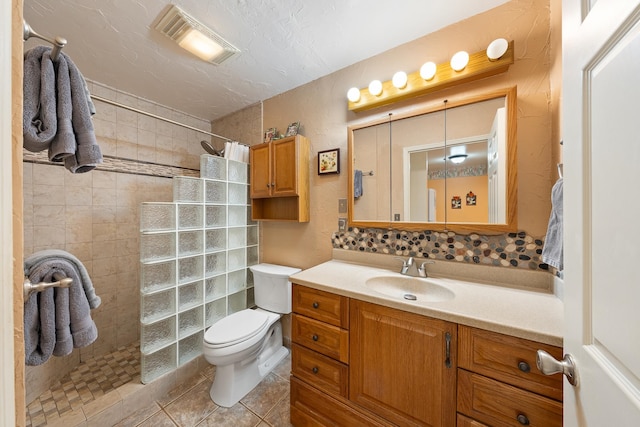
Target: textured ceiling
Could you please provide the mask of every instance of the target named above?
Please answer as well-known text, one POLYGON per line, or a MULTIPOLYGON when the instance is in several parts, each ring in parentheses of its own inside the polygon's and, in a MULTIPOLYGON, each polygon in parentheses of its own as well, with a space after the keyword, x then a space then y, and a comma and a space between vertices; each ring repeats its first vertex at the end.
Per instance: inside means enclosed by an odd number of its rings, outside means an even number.
MULTIPOLYGON (((175 43, 152 28, 156 20, 170 2, 153 0, 24 0, 24 18, 36 32, 52 38, 58 35, 69 40, 64 52, 70 56, 87 78, 202 118, 212 120, 301 85, 466 18, 502 4, 507 0, 395 0, 174 0, 175 4, 221 35, 241 50, 240 54, 217 67, 205 62, 178 47, 175 43)), ((39 42, 32 39, 25 46, 26 50, 39 42)))

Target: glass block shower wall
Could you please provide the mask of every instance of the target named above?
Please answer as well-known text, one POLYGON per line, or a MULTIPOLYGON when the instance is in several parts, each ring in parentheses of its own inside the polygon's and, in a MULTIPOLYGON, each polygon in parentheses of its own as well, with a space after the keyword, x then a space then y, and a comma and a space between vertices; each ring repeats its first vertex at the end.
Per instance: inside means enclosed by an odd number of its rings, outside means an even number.
POLYGON ((247 164, 209 155, 201 155, 200 177, 173 177, 173 202, 143 203, 141 207, 140 246, 141 278, 140 282, 141 304, 141 381, 146 384, 186 363, 201 354, 204 331, 215 322, 230 314, 254 305, 253 278, 248 266, 258 264, 258 225, 250 220, 247 164))

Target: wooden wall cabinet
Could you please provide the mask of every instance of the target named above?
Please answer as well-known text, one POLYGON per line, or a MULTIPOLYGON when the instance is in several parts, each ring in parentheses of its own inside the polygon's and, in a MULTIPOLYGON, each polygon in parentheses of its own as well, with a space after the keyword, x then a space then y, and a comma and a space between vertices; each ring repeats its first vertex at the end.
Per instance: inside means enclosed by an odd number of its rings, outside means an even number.
POLYGON ((309 185, 310 145, 308 140, 302 135, 297 135, 250 147, 250 196, 252 200, 252 220, 268 220, 309 222, 309 185))

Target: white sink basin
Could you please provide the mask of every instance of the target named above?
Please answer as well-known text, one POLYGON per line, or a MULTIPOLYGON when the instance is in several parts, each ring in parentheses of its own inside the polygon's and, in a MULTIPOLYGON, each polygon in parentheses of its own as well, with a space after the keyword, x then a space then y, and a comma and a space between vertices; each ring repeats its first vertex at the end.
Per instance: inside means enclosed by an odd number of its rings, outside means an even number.
POLYGON ((436 302, 450 300, 454 298, 455 294, 449 289, 425 278, 394 276, 380 276, 366 280, 365 285, 374 291, 393 298, 404 300, 422 302, 436 302))

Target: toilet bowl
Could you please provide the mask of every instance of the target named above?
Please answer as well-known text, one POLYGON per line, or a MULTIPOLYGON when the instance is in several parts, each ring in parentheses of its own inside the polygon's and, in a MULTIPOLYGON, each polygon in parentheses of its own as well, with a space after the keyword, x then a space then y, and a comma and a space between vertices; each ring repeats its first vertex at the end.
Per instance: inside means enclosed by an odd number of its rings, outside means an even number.
POLYGON ((291 284, 287 278, 292 274, 297 273, 301 269, 270 264, 259 264, 249 267, 254 277, 254 295, 257 308, 243 310, 232 314, 218 321, 205 332, 203 346, 204 357, 210 363, 216 366, 216 372, 210 391, 211 399, 220 406, 229 407, 234 405, 256 386, 281 361, 289 354, 289 350, 283 346, 282 329, 280 316, 291 312, 291 284))

